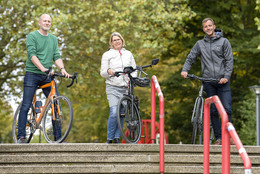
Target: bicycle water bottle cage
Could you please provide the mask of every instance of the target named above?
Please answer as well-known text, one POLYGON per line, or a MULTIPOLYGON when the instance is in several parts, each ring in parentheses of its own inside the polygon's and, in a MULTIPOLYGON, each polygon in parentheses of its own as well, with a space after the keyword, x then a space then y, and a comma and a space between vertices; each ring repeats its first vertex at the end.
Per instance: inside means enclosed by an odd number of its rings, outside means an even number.
POLYGON ((35 112, 37 113, 41 113, 42 106, 42 102, 40 101, 36 101, 35 106, 35 112))
POLYGON ((149 87, 150 83, 150 79, 146 77, 143 78, 139 77, 134 77, 133 80, 134 80, 134 84, 138 85, 136 86, 145 87, 149 87))
POLYGON ((129 74, 133 72, 134 70, 132 66, 128 66, 130 67, 125 67, 123 71, 125 72, 123 73, 129 74))

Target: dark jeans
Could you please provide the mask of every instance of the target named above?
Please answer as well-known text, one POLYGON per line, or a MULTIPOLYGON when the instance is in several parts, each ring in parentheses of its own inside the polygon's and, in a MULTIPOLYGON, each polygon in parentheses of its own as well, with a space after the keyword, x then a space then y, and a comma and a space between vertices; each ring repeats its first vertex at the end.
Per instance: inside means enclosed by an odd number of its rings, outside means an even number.
MULTIPOLYGON (((26 137, 26 131, 27 115, 30 108, 31 107, 34 95, 37 88, 37 87, 45 84, 51 82, 51 79, 49 78, 44 81, 42 80, 46 77, 45 75, 37 74, 29 72, 26 72, 25 75, 24 80, 24 84, 23 99, 22 106, 20 110, 18 122, 18 132, 17 136, 18 140, 20 137, 26 137)), ((51 90, 51 87, 49 87, 43 89, 43 93, 47 98, 51 90)), ((57 130, 54 130, 55 134, 58 135, 61 130, 57 131, 57 130)), ((58 95, 58 91, 56 87, 57 96, 58 95)), ((53 126, 54 128, 55 129, 55 126, 53 126)))
MULTIPOLYGON (((209 83, 204 83, 203 82, 204 88, 207 94, 207 97, 210 97, 216 95, 220 98, 222 104, 228 116, 229 122, 232 122, 231 109, 231 91, 230 87, 229 82, 225 84, 209 83)), ((214 132, 216 139, 221 139, 221 124, 216 106, 214 105, 216 104, 211 104, 210 108, 210 112, 211 120, 213 126, 214 132)))

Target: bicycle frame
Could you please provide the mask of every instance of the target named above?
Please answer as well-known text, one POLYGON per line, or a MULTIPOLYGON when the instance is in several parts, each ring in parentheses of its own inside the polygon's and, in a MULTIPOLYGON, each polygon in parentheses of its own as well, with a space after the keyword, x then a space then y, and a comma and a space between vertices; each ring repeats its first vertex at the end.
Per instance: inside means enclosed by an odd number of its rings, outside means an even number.
MULTIPOLYGON (((195 114, 197 107, 197 102, 198 104, 200 99, 201 105, 202 107, 198 109, 200 109, 200 113, 198 121, 196 124, 203 124, 203 120, 204 106, 204 101, 203 94, 204 88, 203 81, 208 82, 218 82, 219 80, 220 79, 206 78, 199 77, 197 76, 192 74, 188 74, 188 78, 192 79, 190 80, 197 79, 201 81, 201 84, 199 92, 199 96, 196 98, 195 103, 193 110, 191 122, 193 123, 194 121, 195 114)), ((203 131, 203 127, 202 130, 199 130, 199 144, 202 144, 202 140, 203 140, 202 136, 201 131, 203 131)), ((213 137, 213 128, 211 134, 210 139, 210 143, 212 142, 214 138, 213 137)), ((209 126, 212 128, 212 125, 209 126)))
POLYGON ((131 103, 132 107, 131 105, 131 113, 133 114, 130 114, 131 118, 133 118, 134 108, 134 87, 133 80, 131 74, 129 74, 129 80, 130 78, 129 82, 129 86, 128 84, 129 90, 128 91, 128 95, 131 99, 132 102, 131 103))
MULTIPOLYGON (((48 97, 46 99, 45 105, 44 105, 38 118, 37 118, 35 113, 34 117, 35 115, 36 124, 36 128, 38 129, 42 120, 45 110, 47 106, 50 102, 52 102, 54 97, 57 96, 55 81, 54 78, 51 82, 44 85, 38 87, 37 90, 39 89, 43 89, 46 88, 51 87, 51 90, 48 97)), ((52 110, 53 120, 55 120, 54 109, 54 105, 55 104, 51 103, 52 110)), ((33 102, 35 105, 36 101, 36 93, 35 91, 33 102)), ((60 109, 58 105, 57 104, 57 109, 60 116, 60 109)))

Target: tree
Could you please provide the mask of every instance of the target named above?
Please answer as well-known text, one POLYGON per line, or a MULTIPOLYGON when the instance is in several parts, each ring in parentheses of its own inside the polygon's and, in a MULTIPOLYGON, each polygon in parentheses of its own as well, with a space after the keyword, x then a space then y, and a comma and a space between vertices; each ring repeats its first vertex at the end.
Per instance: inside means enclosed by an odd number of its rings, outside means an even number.
MULTIPOLYGON (((259 37, 255 23, 259 24, 258 18, 259 12, 259 1, 249 0, 245 1, 237 0, 218 1, 204 0, 200 1, 190 0, 159 0, 151 1, 127 0, 123 1, 117 0, 101 1, 57 0, 53 1, 49 0, 42 1, 30 0, 24 1, 20 0, 10 1, 0 1, 0 63, 0 78, 1 98, 5 98, 0 106, 7 106, 6 101, 11 95, 21 99, 23 76, 25 71, 26 51, 25 40, 28 33, 38 29, 37 22, 41 14, 46 13, 51 15, 53 23, 51 33, 58 37, 59 46, 66 69, 69 73, 78 72, 78 83, 67 90, 65 86, 69 82, 65 79, 59 87, 60 94, 65 95, 73 102, 74 118, 72 129, 67 142, 105 142, 106 136, 106 124, 109 113, 105 90, 105 80, 99 75, 101 56, 109 48, 108 41, 111 33, 115 31, 120 32, 126 41, 127 47, 133 54, 138 65, 148 64, 154 58, 160 58, 160 63, 147 71, 151 75, 156 74, 165 97, 165 128, 171 143, 182 141, 190 144, 191 130, 190 118, 199 83, 180 78, 180 72, 186 57, 194 43, 204 36, 200 24, 202 19, 206 17, 213 17, 218 27, 223 29, 225 37, 229 39, 233 48, 235 63, 234 73, 231 80, 234 121, 235 127, 238 128, 243 124, 242 111, 236 108, 240 101, 244 101, 250 90, 242 90, 257 82, 260 69, 259 62, 259 37)), ((142 118, 150 118, 150 90, 146 88, 136 88, 136 94, 140 96, 141 104, 142 118)), ((199 62, 193 68, 191 72, 199 75, 200 71, 199 62)))
MULTIPOLYGON (((238 108, 239 104, 244 104, 240 102, 246 100, 245 96, 249 93, 248 86, 257 82, 259 78, 258 76, 259 72, 259 51, 257 48, 259 37, 255 24, 254 19, 258 14, 254 11, 255 6, 255 2, 250 0, 246 1, 242 1, 238 0, 234 1, 210 1, 206 0, 198 1, 193 0, 188 2, 192 11, 196 12, 197 16, 187 23, 187 33, 193 34, 194 38, 182 39, 182 44, 184 45, 183 58, 175 62, 175 66, 178 66, 177 73, 173 73, 171 77, 164 81, 166 89, 166 93, 170 95, 166 100, 170 105, 169 107, 174 109, 169 117, 172 124, 169 128, 173 133, 171 138, 175 144, 181 140, 185 143, 189 143, 190 138, 186 138, 192 136, 189 132, 184 130, 189 129, 191 132, 190 121, 193 104, 191 99, 195 99, 197 94, 198 84, 183 80, 178 84, 175 82, 180 82, 180 72, 186 58, 188 47, 190 50, 197 40, 201 39, 204 35, 201 28, 201 22, 204 18, 209 17, 213 18, 218 28, 221 28, 224 32, 224 37, 227 37, 230 41, 233 49, 234 61, 234 71, 231 80, 233 120, 235 126, 239 133, 241 125, 246 121, 242 117, 242 112, 238 108), (172 96, 170 93, 172 89, 175 89, 172 96), (176 119, 175 113, 179 113, 176 119), (184 136, 186 139, 182 140, 184 136)), ((198 60, 190 72, 191 73, 200 74, 200 66, 198 60)))

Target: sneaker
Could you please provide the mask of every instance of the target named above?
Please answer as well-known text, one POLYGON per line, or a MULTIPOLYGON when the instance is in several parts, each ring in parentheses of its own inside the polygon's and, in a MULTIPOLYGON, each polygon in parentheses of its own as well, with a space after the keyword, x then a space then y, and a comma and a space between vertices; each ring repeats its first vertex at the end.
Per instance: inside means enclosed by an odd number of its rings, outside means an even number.
POLYGON ((107 140, 106 144, 112 144, 112 140, 107 140))
POLYGON ((120 144, 120 139, 119 138, 115 138, 114 141, 115 144, 120 144))
POLYGON ((22 137, 19 138, 17 143, 20 144, 27 143, 27 142, 26 138, 22 137))
POLYGON ((222 145, 222 143, 221 139, 220 139, 216 140, 216 141, 214 145, 222 145))

